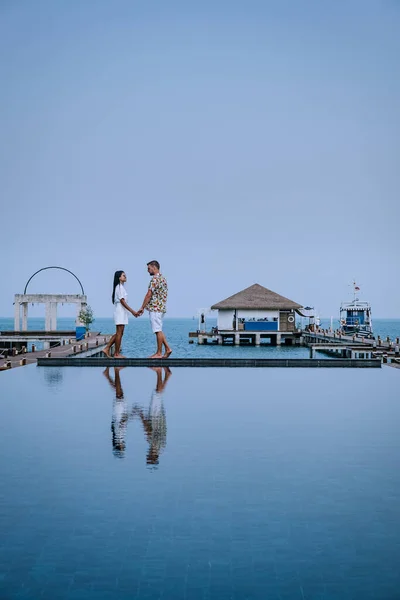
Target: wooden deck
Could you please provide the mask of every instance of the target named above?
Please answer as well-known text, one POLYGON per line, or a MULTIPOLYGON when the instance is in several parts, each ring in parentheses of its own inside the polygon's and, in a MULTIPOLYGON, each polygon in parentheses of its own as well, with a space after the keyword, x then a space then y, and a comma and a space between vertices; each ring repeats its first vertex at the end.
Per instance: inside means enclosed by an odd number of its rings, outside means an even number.
POLYGON ((70 357, 77 356, 87 357, 102 353, 102 350, 106 345, 111 336, 98 333, 92 333, 82 341, 75 341, 45 350, 42 350, 33 352, 19 353, 14 356, 10 356, 6 358, 0 356, 0 370, 6 370, 17 367, 37 363, 39 359, 43 359, 49 356, 60 361, 64 361, 70 357))
POLYGON ((324 333, 320 332, 316 333, 304 331, 302 334, 307 344, 310 343, 328 343, 337 344, 354 345, 372 347, 378 350, 388 350, 395 349, 396 345, 399 345, 399 339, 389 341, 380 339, 381 338, 374 339, 363 337, 353 336, 335 335, 331 333, 324 333))

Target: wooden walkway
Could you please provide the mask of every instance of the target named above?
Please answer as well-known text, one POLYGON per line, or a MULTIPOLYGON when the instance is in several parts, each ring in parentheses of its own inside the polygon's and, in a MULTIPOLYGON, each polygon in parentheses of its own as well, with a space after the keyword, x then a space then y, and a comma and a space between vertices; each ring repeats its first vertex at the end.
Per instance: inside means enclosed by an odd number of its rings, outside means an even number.
POLYGON ((19 353, 17 355, 6 358, 0 356, 0 370, 6 370, 17 367, 36 363, 41 359, 45 359, 49 357, 56 359, 63 363, 67 359, 72 356, 79 355, 83 357, 95 356, 102 353, 102 350, 106 345, 111 336, 98 333, 91 333, 88 337, 81 341, 74 341, 69 344, 60 345, 46 350, 42 350, 33 352, 19 353))
POLYGON ((316 333, 308 332, 303 332, 304 340, 311 350, 311 356, 315 356, 318 351, 330 354, 342 351, 342 354, 355 358, 360 355, 364 357, 382 360, 383 363, 394 368, 400 368, 400 342, 399 338, 392 340, 371 339, 354 336, 334 336, 328 332, 320 332, 316 333))
POLYGON ((326 333, 320 332, 316 333, 303 331, 302 335, 307 344, 311 343, 315 344, 322 343, 326 344, 331 343, 336 345, 363 346, 372 347, 377 350, 388 350, 393 349, 400 344, 399 343, 398 338, 389 342, 386 340, 382 340, 378 337, 377 339, 371 339, 354 336, 334 335, 331 333, 326 333))

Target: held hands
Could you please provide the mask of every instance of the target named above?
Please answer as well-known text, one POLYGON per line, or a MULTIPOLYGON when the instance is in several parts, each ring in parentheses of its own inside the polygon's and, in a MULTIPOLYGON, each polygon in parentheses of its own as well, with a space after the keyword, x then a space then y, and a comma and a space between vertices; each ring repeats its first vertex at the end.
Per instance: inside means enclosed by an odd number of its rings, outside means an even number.
POLYGON ((138 311, 131 310, 133 311, 131 311, 134 317, 136 318, 142 316, 142 315, 144 311, 145 310, 141 309, 138 311))

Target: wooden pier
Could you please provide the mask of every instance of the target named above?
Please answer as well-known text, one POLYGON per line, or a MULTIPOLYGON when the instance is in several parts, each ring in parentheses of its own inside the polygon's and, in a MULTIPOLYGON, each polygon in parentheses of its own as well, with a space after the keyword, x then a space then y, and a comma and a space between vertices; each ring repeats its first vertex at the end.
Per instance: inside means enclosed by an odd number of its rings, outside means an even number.
MULTIPOLYGON (((26 346, 19 350, 16 348, 1 350, 0 357, 0 370, 6 370, 17 367, 36 363, 41 359, 57 358, 58 360, 62 361, 75 356, 79 356, 87 358, 96 356, 101 354, 111 336, 98 333, 90 333, 82 341, 77 341, 72 338, 65 338, 62 331, 60 336, 57 332, 52 332, 51 338, 54 344, 58 334, 60 339, 58 345, 42 350, 35 350, 32 352, 26 352, 26 346)), ((39 341, 43 341, 49 337, 45 332, 15 332, 26 340, 26 333, 31 334, 30 338, 39 341)), ((1 343, 2 336, 0 336, 1 343)))
POLYGON ((378 335, 377 339, 355 336, 345 336, 339 333, 324 330, 316 332, 311 332, 305 331, 303 334, 303 343, 310 347, 310 354, 313 358, 316 352, 325 352, 331 355, 338 355, 342 357, 356 358, 378 358, 385 364, 398 368, 400 367, 400 339, 398 337, 393 341, 388 338, 383 341, 378 335))
POLYGON ((312 331, 304 330, 297 330, 293 332, 252 332, 231 330, 221 331, 215 329, 211 331, 199 331, 189 333, 189 343, 193 343, 195 338, 200 345, 206 344, 223 345, 251 345, 255 346, 272 345, 296 345, 310 347, 310 359, 315 359, 317 351, 326 353, 336 360, 340 359, 367 360, 376 359, 395 367, 400 367, 400 338, 393 341, 389 339, 382 340, 378 335, 377 339, 357 336, 347 336, 327 330, 312 331))

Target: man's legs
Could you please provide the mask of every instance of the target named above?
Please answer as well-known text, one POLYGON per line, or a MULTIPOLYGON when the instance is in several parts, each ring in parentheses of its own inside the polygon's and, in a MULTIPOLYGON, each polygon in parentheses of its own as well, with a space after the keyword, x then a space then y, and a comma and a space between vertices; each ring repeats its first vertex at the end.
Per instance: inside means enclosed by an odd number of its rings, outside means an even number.
POLYGON ((163 314, 161 313, 150 312, 150 320, 153 332, 156 334, 157 345, 157 349, 155 354, 149 358, 166 358, 173 352, 169 346, 165 336, 162 330, 162 324, 163 314), (162 353, 162 347, 164 344, 165 350, 164 356, 162 353))
POLYGON ((162 344, 164 345, 165 351, 163 358, 168 358, 172 352, 172 350, 169 345, 166 339, 164 332, 160 332, 162 335, 162 344))
POLYGON ((162 337, 163 335, 161 331, 159 331, 155 333, 156 337, 157 348, 156 352, 155 357, 160 358, 162 358, 162 347, 163 339, 162 337))

